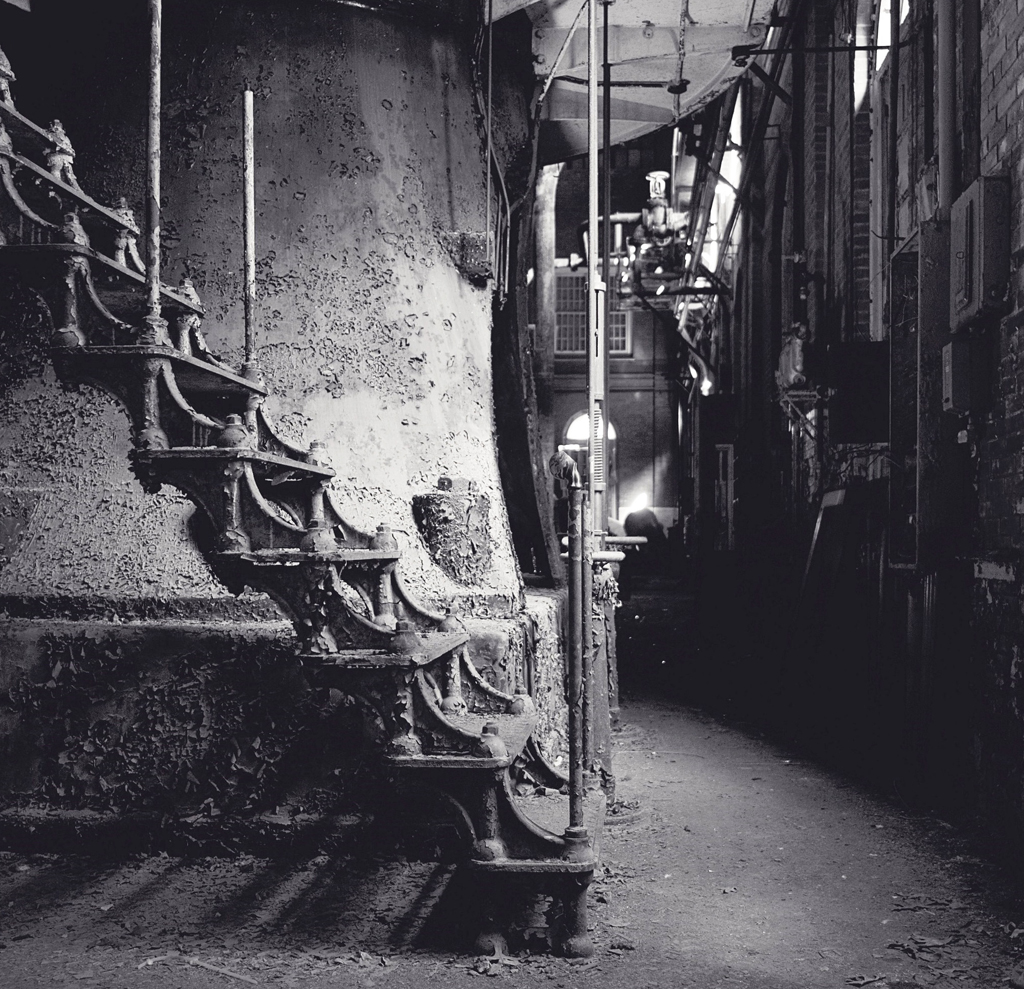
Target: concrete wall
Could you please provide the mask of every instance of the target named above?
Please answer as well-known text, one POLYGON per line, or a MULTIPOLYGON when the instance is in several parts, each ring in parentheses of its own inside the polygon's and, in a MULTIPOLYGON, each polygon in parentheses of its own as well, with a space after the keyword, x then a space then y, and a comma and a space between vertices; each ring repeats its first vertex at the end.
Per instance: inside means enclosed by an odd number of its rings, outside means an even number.
MULTIPOLYGON (((259 357, 273 394, 266 407, 288 438, 324 440, 338 472, 334 493, 353 524, 367 530, 384 521, 400 532, 409 583, 436 604, 464 592, 471 610, 511 614, 519 607, 521 588, 499 483, 493 440, 489 293, 461 276, 448 247, 459 233, 482 234, 486 175, 474 93, 470 27, 448 20, 441 28, 329 3, 196 3, 173 4, 165 14, 164 211, 165 281, 191 276, 209 312, 204 327, 213 350, 238 361, 241 342, 241 89, 255 88, 259 357), (461 589, 434 567, 420 544, 410 506, 412 495, 432 489, 442 474, 470 478, 491 501, 492 566, 477 586, 461 589)), ((44 507, 30 515, 0 574, 0 593, 218 596, 219 590, 185 539, 178 554, 162 542, 170 529, 181 534, 188 508, 172 493, 145 499, 126 471, 127 423, 107 399, 94 393, 62 394, 46 370, 6 394, 3 485, 9 493, 42 486, 44 507)), ((44 1, 32 15, 18 15, 20 36, 4 43, 19 76, 18 94, 23 111, 43 121, 60 114, 78 151, 76 167, 84 187, 109 200, 122 193, 139 206, 144 172, 140 143, 144 94, 141 25, 126 4, 120 32, 114 18, 87 53, 75 49, 93 12, 57 18, 44 1), (42 46, 50 54, 44 65, 30 56, 42 46)), ((524 140, 526 95, 499 78, 499 144, 524 140)))
MULTIPOLYGON (((316 688, 294 655, 291 625, 282 621, 196 622, 194 612, 190 621, 139 622, 11 619, 0 628, 0 807, 170 814, 175 820, 195 814, 271 815, 280 825, 297 816, 371 808, 379 762, 366 740, 381 729, 363 706, 333 690, 316 688)), ((537 702, 540 719, 536 738, 547 758, 563 768, 566 748, 562 595, 531 590, 524 609, 515 621, 466 620, 475 641, 474 663, 489 681, 504 691, 527 685, 537 702)), ((23 816, 0 817, 0 844, 8 838, 7 825, 23 816)))

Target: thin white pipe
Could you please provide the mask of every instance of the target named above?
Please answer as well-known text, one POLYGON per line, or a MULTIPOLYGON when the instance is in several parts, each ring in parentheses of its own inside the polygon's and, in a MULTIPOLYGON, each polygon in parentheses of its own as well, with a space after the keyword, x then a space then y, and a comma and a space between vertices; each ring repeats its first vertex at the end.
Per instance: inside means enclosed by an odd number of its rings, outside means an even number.
POLYGON ((243 94, 243 184, 244 188, 243 209, 244 231, 244 357, 246 364, 253 360, 255 349, 255 227, 253 91, 245 90, 243 94))
POLYGON ((160 274, 161 264, 160 193, 161 135, 160 131, 162 0, 149 0, 150 30, 150 78, 147 137, 147 264, 147 304, 149 317, 160 317, 160 274))
POLYGON ((491 195, 492 185, 491 174, 493 153, 492 148, 492 109, 493 87, 493 0, 488 0, 488 63, 486 129, 487 159, 486 216, 487 260, 492 279, 495 275, 496 260, 492 251, 491 209, 491 195))
POLYGON ((598 0, 589 0, 588 19, 588 229, 589 233, 587 254, 588 322, 588 405, 590 428, 590 451, 589 492, 597 530, 605 529, 603 498, 605 487, 605 473, 603 435, 604 399, 604 357, 603 282, 598 273, 599 242, 598 121, 598 62, 597 39, 598 31, 597 10, 598 0))

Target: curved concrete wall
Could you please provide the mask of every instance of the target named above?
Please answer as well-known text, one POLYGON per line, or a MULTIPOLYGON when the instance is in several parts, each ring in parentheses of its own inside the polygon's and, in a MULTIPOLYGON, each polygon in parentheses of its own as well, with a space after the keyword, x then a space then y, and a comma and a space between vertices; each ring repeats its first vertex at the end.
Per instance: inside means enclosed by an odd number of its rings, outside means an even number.
MULTIPOLYGON (((290 439, 324 439, 337 470, 335 497, 352 523, 367 530, 384 521, 400 531, 409 583, 436 604, 461 594, 475 613, 504 614, 521 606, 521 584, 511 547, 493 444, 489 293, 464 279, 447 249, 452 234, 483 232, 486 174, 473 94, 471 34, 457 27, 433 27, 330 3, 176 3, 165 14, 165 281, 191 276, 209 312, 204 328, 213 350, 239 360, 241 337, 241 89, 248 83, 256 92, 257 206, 260 359, 273 394, 267 408, 290 439), (416 532, 410 499, 434 488, 441 474, 467 478, 490 500, 491 561, 477 585, 461 587, 434 566, 416 532)), ((49 470, 41 452, 48 510, 27 520, 11 560, 0 571, 0 594, 46 587, 50 593, 215 596, 221 593, 182 532, 187 509, 175 495, 143 496, 127 471, 128 430, 123 416, 102 395, 61 393, 47 371, 7 395, 8 430, 0 439, 4 461, 0 483, 14 490, 33 486, 17 439, 74 423, 49 445, 57 460, 71 458, 76 466, 49 470), (126 557, 145 564, 113 578, 126 557), (118 492, 97 503, 96 491, 118 492)), ((108 47, 67 62, 55 59, 59 79, 19 62, 19 49, 3 41, 19 77, 16 99, 29 115, 61 115, 78 151, 77 170, 85 188, 109 199, 120 193, 141 204, 144 63, 112 28, 108 47), (48 95, 29 97, 33 83, 48 95)), ((502 129, 525 136, 525 97, 504 87, 502 129)), ((56 31, 49 22, 46 43, 73 46, 73 22, 56 31)), ((136 33, 145 26, 128 18, 125 30, 136 33)))

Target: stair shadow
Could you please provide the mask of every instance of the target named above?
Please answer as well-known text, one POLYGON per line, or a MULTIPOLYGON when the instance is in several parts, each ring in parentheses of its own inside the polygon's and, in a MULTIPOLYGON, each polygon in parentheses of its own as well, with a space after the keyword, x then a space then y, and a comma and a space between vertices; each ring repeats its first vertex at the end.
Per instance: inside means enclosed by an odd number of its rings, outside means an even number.
POLYGON ((108 863, 99 864, 83 859, 62 860, 31 864, 28 872, 12 872, 8 877, 0 877, 0 902, 6 905, 13 901, 22 920, 34 912, 43 913, 85 890, 90 886, 116 875, 119 866, 108 863))
POLYGON ((353 947, 380 952, 429 946, 435 950, 459 950, 463 940, 451 933, 471 929, 474 909, 457 865, 466 848, 445 819, 439 817, 426 826, 411 830, 409 816, 391 811, 354 822, 341 833, 326 835, 321 847, 331 847, 331 856, 263 862, 242 886, 235 883, 230 861, 224 863, 229 889, 197 917, 197 926, 215 936, 255 928, 263 942, 312 949, 353 947))
POLYGON ((452 930, 466 930, 470 913, 461 895, 449 896, 450 889, 459 890, 458 869, 454 863, 420 862, 352 854, 338 860, 282 867, 269 866, 200 919, 199 926, 214 935, 255 929, 266 946, 342 950, 347 947, 380 953, 420 947, 454 951, 459 939, 452 937, 452 930), (462 922, 456 927, 436 916, 439 911, 452 915, 453 909, 462 922))

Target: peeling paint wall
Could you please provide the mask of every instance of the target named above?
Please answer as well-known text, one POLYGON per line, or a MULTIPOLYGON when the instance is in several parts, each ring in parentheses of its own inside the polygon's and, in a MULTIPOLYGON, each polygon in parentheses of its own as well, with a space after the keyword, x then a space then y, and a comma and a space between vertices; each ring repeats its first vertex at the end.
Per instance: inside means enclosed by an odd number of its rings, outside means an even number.
MULTIPOLYGON (((164 281, 191 276, 209 312, 203 328, 213 349, 233 362, 241 360, 241 91, 247 84, 255 90, 259 359, 272 392, 266 408, 287 437, 300 442, 323 439, 338 473, 333 492, 352 523, 366 530, 389 522, 402 543, 406 579, 426 600, 442 605, 461 592, 467 612, 512 615, 521 607, 521 584, 512 551, 493 442, 489 292, 466 281, 446 247, 454 233, 483 233, 486 177, 472 63, 472 24, 432 27, 383 14, 323 3, 185 2, 164 12, 164 281), (415 529, 412 496, 434 489, 441 475, 469 478, 491 502, 492 558, 472 588, 460 588, 432 562, 415 529)), ((171 492, 147 499, 126 471, 127 423, 103 395, 65 395, 45 373, 7 396, 10 425, 2 440, 8 470, 0 480, 9 491, 33 484, 19 447, 31 436, 64 431, 50 439, 46 507, 27 521, 0 577, 0 592, 84 593, 218 595, 220 590, 186 539, 181 553, 168 552, 168 530, 181 534, 189 509, 171 492), (56 462, 69 455, 78 461, 75 474, 56 462), (69 522, 70 542, 52 517, 69 522), (122 545, 110 547, 112 528, 122 545), (100 488, 111 493, 97 506, 100 488)), ((87 55, 75 52, 75 17, 46 25, 46 43, 58 53, 46 70, 19 63, 19 49, 4 41, 19 76, 17 99, 25 112, 45 119, 60 114, 77 149, 76 169, 84 187, 109 201, 122 194, 142 213, 144 64, 126 40, 145 27, 126 5, 121 34, 112 23, 87 55)), ((509 146, 526 141, 527 94, 499 78, 500 132, 509 146)))
POLYGON ((533 622, 535 650, 534 655, 532 694, 537 704, 539 719, 536 736, 541 752, 550 763, 567 774, 568 768, 567 756, 568 748, 565 658, 566 654, 564 630, 567 617, 564 607, 564 595, 532 589, 526 596, 527 610, 533 622))
MULTIPOLYGON (((323 439, 340 474, 335 489, 355 525, 371 530, 381 520, 404 532, 405 570, 432 599, 442 601, 457 590, 421 549, 411 511, 412 495, 433 489, 442 474, 466 477, 501 504, 493 446, 489 355, 490 295, 464 281, 442 244, 442 233, 483 229, 485 177, 468 65, 457 39, 440 32, 426 39, 420 26, 357 11, 311 8, 297 16, 288 4, 255 12, 236 9, 207 11, 205 58, 171 84, 174 96, 193 108, 210 92, 223 94, 219 101, 207 100, 189 126, 203 137, 178 144, 170 170, 178 179, 167 190, 170 213, 189 213, 172 256, 211 304, 210 337, 227 350, 240 339, 240 101, 231 90, 247 79, 255 88, 261 345, 258 356, 273 390, 269 411, 292 438, 323 439)), ((492 517, 495 553, 480 586, 516 602, 518 583, 503 511, 492 517)))
MULTIPOLYGON (((434 602, 445 602, 460 589, 430 559, 417 535, 411 508, 413 495, 435 489, 440 475, 467 477, 496 506, 502 506, 492 434, 489 293, 463 279, 444 246, 445 233, 484 230, 485 176, 466 37, 355 9, 269 4, 256 11, 234 5, 202 6, 204 53, 195 60, 191 16, 187 35, 171 41, 177 56, 169 88, 172 100, 192 110, 170 160, 167 200, 180 236, 170 262, 192 276, 212 313, 206 325, 212 342, 229 353, 240 341, 240 90, 244 81, 255 89, 256 117, 260 361, 272 390, 269 411, 293 440, 323 439, 339 474, 334 491, 353 524, 368 530, 383 520, 398 530, 410 582, 434 602)), ((477 592, 513 611, 518 607, 519 583, 503 508, 491 513, 492 557, 477 592)))
POLYGON ((50 368, 0 395, 0 496, 9 512, 0 547, 0 597, 34 598, 65 595, 116 599, 177 597, 214 600, 228 596, 212 576, 187 533, 193 508, 182 495, 169 491, 155 498, 145 494, 128 469, 130 431, 127 417, 106 394, 93 389, 72 392, 61 389, 50 368))
POLYGON ((358 783, 359 713, 332 692, 312 689, 292 651, 288 624, 249 624, 49 622, 12 621, 0 633, 0 649, 6 660, 0 669, 0 781, 5 805, 44 805, 57 808, 215 815, 230 811, 264 812, 287 804, 293 812, 337 806, 358 783))

